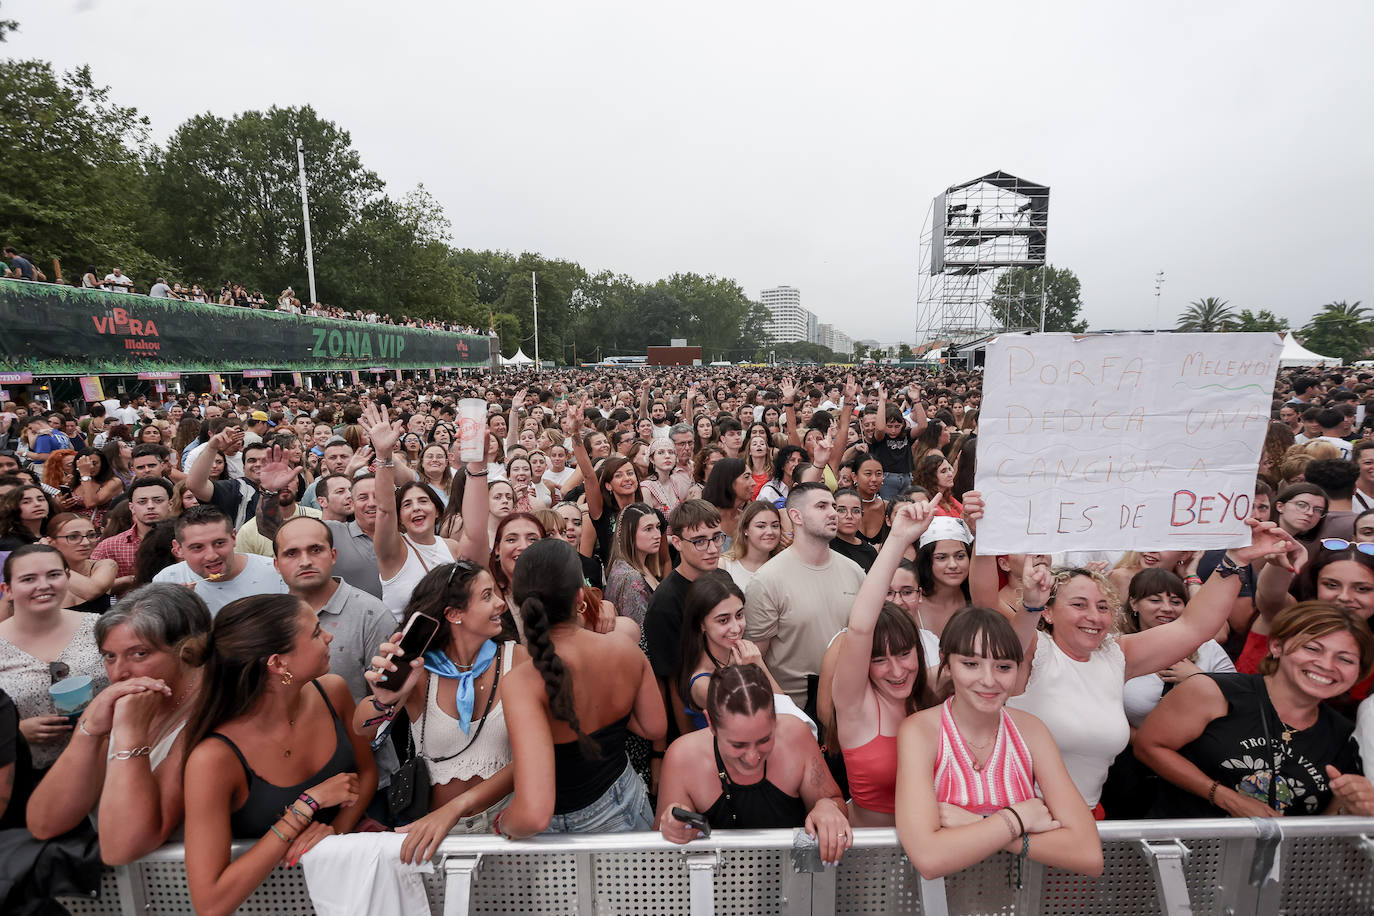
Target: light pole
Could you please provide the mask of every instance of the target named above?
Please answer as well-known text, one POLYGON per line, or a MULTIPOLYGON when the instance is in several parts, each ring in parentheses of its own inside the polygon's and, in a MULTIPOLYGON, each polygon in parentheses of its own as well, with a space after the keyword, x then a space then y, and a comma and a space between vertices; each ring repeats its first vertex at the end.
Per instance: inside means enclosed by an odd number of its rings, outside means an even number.
POLYGON ((305 244, 310 298, 311 303, 317 302, 312 243, 308 198, 308 185, 305 170, 305 165, 302 139, 298 137, 296 143, 304 223, 305 244))
POLYGON ((1160 315, 1160 304, 1162 288, 1165 281, 1165 272, 1161 270, 1155 274, 1155 294, 1156 303, 1154 329, 1154 333, 1158 334, 1160 315))
POLYGON ((538 332, 538 324, 539 320, 537 298, 537 273, 532 270, 532 294, 534 325, 534 355, 537 372, 541 368, 538 332))

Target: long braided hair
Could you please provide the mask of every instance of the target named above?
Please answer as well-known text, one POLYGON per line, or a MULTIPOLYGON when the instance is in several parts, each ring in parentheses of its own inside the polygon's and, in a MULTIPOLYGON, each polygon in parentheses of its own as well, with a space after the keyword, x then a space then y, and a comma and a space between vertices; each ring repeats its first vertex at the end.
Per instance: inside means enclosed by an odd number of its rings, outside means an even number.
POLYGON ((568 724, 576 734, 580 751, 585 759, 599 759, 602 753, 596 742, 582 730, 575 707, 572 674, 557 653, 551 635, 551 628, 573 619, 582 582, 582 568, 576 552, 568 542, 560 539, 546 539, 534 543, 524 551, 516 562, 512 585, 513 598, 519 606, 527 645, 533 664, 544 680, 551 716, 568 724))

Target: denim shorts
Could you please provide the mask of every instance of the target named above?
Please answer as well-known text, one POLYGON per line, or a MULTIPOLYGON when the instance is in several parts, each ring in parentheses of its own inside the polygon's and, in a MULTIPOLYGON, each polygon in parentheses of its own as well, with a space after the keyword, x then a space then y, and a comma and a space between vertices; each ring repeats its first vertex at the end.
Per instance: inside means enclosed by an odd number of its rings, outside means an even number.
POLYGON ((545 833, 606 833, 653 830, 653 817, 644 780, 628 764, 621 776, 593 803, 573 812, 553 815, 545 833))
POLYGON ((484 811, 461 818, 449 832, 449 835, 477 835, 493 833, 496 816, 508 805, 513 795, 507 795, 484 811))
POLYGON ((879 492, 880 497, 885 501, 889 501, 902 490, 911 485, 912 475, 904 473, 885 473, 879 492))

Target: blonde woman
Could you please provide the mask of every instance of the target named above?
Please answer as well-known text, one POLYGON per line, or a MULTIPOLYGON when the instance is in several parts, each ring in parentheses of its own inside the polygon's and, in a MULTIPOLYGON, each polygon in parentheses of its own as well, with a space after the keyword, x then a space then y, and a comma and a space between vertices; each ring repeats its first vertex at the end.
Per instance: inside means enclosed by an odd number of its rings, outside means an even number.
POLYGON ((746 589, 763 564, 782 550, 782 524, 780 512, 767 502, 755 501, 750 503, 741 511, 738 525, 729 549, 720 558, 719 569, 726 570, 742 591, 746 589))

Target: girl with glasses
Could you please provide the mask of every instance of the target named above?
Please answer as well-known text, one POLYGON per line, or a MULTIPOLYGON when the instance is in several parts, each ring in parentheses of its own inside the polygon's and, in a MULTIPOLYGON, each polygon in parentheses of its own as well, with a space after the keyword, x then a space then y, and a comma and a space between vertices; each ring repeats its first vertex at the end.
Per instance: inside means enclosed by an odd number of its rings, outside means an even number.
POLYGON ((93 524, 87 519, 72 513, 61 513, 49 521, 48 535, 43 541, 56 548, 66 560, 70 573, 67 606, 74 610, 98 614, 102 614, 110 609, 110 591, 118 572, 118 565, 114 559, 91 560, 91 554, 101 538, 93 524))

